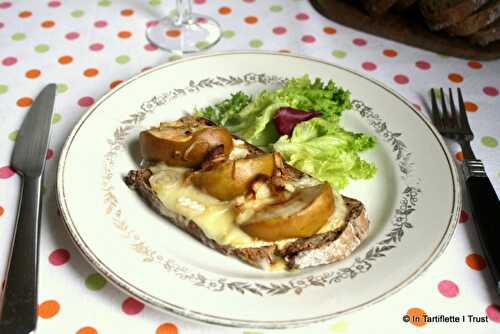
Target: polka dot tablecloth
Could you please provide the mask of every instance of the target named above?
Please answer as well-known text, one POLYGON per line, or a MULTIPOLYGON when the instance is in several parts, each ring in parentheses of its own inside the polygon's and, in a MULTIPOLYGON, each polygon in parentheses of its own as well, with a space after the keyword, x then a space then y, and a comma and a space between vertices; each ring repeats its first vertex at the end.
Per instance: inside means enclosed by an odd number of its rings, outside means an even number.
MULTIPOLYGON (((176 58, 149 44, 145 38, 145 28, 173 10, 174 0, 50 0, 0 0, 0 276, 4 275, 17 207, 20 179, 8 165, 17 132, 35 96, 46 83, 57 82, 57 97, 53 122, 53 135, 47 157, 41 242, 38 334, 80 334, 129 333, 152 334, 201 333, 267 333, 272 331, 261 331, 223 328, 194 323, 159 312, 120 292, 93 270, 76 250, 69 239, 57 214, 55 203, 55 173, 60 150, 72 127, 94 101, 124 80, 143 70, 176 58)), ((193 0, 193 10, 216 17, 223 29, 223 38, 214 50, 250 49, 255 50, 272 50, 310 55, 353 68, 384 82, 408 98, 424 113, 430 87, 462 87, 467 101, 466 106, 476 138, 472 144, 477 156, 483 160, 496 191, 500 194, 500 61, 484 62, 451 58, 409 47, 350 29, 323 18, 304 0, 193 0)), ((500 300, 495 294, 485 261, 475 233, 467 197, 455 235, 445 252, 421 277, 397 294, 369 308, 311 327, 285 331, 295 333, 415 333, 419 331, 430 333, 500 333, 500 300), (472 317, 488 322, 428 323, 421 321, 403 322, 403 317, 424 314, 472 317)), ((458 165, 464 157, 456 144, 448 142, 458 165)))

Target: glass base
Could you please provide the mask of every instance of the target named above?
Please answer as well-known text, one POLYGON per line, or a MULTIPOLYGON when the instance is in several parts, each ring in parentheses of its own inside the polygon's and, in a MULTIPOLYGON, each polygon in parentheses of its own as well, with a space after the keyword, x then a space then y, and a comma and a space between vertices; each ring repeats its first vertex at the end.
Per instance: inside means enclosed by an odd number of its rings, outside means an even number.
POLYGON ((175 17, 166 17, 162 19, 156 24, 149 27, 146 32, 147 39, 156 46, 162 49, 175 53, 189 53, 198 52, 209 48, 215 44, 220 40, 222 33, 219 24, 211 18, 203 15, 193 14, 191 20, 183 24, 178 24, 175 17))

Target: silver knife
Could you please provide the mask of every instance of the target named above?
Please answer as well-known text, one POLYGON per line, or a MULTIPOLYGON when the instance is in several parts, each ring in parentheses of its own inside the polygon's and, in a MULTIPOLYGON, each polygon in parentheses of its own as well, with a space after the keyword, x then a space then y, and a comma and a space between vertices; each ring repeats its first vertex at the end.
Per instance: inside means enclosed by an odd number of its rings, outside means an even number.
POLYGON ((56 88, 56 84, 48 84, 41 92, 35 100, 18 133, 10 165, 22 176, 22 183, 21 198, 18 211, 7 278, 3 298, 3 304, 0 321, 0 333, 27 334, 35 330, 37 318, 38 257, 41 204, 41 188, 46 154, 48 147, 56 88))

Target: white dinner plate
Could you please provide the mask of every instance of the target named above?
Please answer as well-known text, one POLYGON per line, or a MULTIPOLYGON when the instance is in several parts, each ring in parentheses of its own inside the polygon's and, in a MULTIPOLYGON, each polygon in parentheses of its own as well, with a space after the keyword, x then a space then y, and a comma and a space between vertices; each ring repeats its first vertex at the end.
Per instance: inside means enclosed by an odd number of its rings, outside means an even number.
POLYGON ((57 182, 58 201, 66 227, 79 250, 102 275, 129 294, 159 309, 199 321, 229 326, 268 328, 286 328, 329 319, 375 303, 388 297, 414 280, 438 257, 450 240, 459 216, 461 200, 456 168, 444 142, 431 124, 405 99, 382 84, 355 71, 320 60, 286 54, 246 52, 233 52, 197 56, 162 65, 136 76, 112 90, 91 107, 78 123, 67 140, 60 159, 57 182), (122 178, 131 170, 137 168, 139 160, 137 142, 139 132, 166 120, 174 120, 198 107, 208 106, 240 90, 251 94, 281 86, 287 79, 304 75, 333 81, 352 92, 353 109, 344 113, 341 123, 346 129, 368 133, 378 141, 375 148, 362 154, 363 158, 376 163, 378 171, 374 179, 351 182, 342 193, 365 203, 371 224, 367 239, 346 259, 337 263, 295 272, 265 272, 210 249, 171 224, 148 207, 142 199, 125 185, 122 178))

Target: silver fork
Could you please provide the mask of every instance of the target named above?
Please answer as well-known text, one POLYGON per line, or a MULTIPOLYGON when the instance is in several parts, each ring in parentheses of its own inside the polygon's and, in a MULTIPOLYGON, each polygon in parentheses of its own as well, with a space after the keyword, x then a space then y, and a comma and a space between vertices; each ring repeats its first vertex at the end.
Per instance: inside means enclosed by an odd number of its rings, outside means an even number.
POLYGON ((469 192, 476 229, 491 273, 493 277, 496 291, 500 296, 500 225, 497 220, 500 215, 500 202, 492 185, 485 172, 482 161, 476 158, 469 143, 473 140, 474 136, 469 124, 462 95, 460 88, 457 89, 458 93, 458 113, 454 101, 452 89, 449 88, 450 111, 447 107, 445 95, 441 87, 441 110, 439 109, 436 95, 434 89, 431 90, 432 102, 432 119, 435 126, 442 135, 458 142, 462 148, 464 158, 462 166, 466 185, 469 192))

